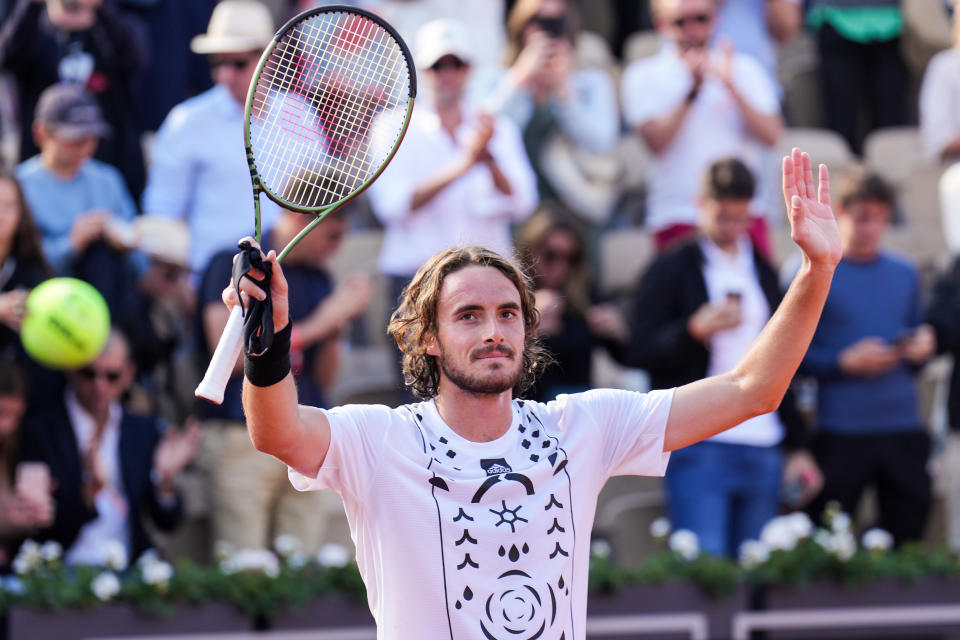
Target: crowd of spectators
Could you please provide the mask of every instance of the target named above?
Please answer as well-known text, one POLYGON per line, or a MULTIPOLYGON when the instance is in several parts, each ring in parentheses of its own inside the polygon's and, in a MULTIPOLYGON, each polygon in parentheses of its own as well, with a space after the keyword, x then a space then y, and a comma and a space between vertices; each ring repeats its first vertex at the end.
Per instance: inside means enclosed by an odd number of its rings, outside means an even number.
MULTIPOLYGON (((451 245, 479 244, 524 262, 535 287, 541 338, 556 358, 529 395, 540 401, 595 385, 597 352, 627 369, 645 371, 652 389, 684 384, 732 368, 778 306, 789 261, 774 242, 785 226, 775 176, 784 134, 793 126, 777 56, 797 38, 807 38, 817 55, 822 121, 858 156, 870 132, 890 126, 914 127, 928 166, 942 172, 943 216, 960 213, 960 18, 954 20, 954 47, 935 55, 922 78, 912 78, 900 52, 905 20, 895 0, 660 0, 598 3, 572 0, 359 0, 350 3, 385 16, 411 45, 422 91, 404 141, 391 164, 361 198, 321 222, 285 260, 291 302, 293 369, 301 402, 327 408, 344 362, 358 349, 382 347, 395 366, 398 354, 382 337, 357 332, 358 319, 378 313, 366 326, 384 327, 407 280, 433 253, 451 245), (626 292, 600 286, 604 241, 629 226, 643 229, 654 254, 626 292), (374 273, 333 276, 337 251, 357 233, 379 237, 374 273), (624 195, 599 206, 572 195, 571 171, 588 181, 610 166, 606 187, 624 195), (658 44, 643 56, 629 30, 642 28, 658 44), (621 184, 630 172, 643 174, 640 192, 621 184), (606 15, 606 33, 586 31, 606 15), (643 157, 623 152, 633 140, 643 157)), ((210 524, 205 547, 269 548, 280 533, 296 536, 305 551, 316 551, 327 539, 329 495, 295 492, 281 463, 255 450, 247 435, 240 399, 242 367, 237 363, 220 406, 194 401, 191 391, 228 319, 220 294, 230 278, 237 240, 252 232, 253 206, 242 134, 247 89, 277 24, 316 2, 301 0, 15 0, 0 3, 1 143, 7 162, 0 179, 0 568, 24 537, 59 541, 71 563, 99 562, 112 541, 133 557, 158 543, 150 532, 173 529, 192 513, 182 491, 184 473, 199 474, 210 524), (94 284, 109 306, 113 327, 102 353, 83 369, 54 372, 29 359, 18 338, 29 289, 54 276, 73 276, 94 284)), ((855 166, 837 175, 834 204, 844 241, 844 256, 811 349, 780 409, 674 454, 664 482, 666 509, 676 526, 694 530, 706 551, 732 556, 780 510, 806 508, 815 518, 830 500, 855 513, 868 486, 876 493, 876 520, 900 542, 924 538, 934 499, 930 457, 943 456, 949 543, 960 550, 960 376, 949 382, 947 433, 933 431, 915 386, 929 360, 960 353, 960 263, 918 264, 883 247, 888 227, 913 215, 898 206, 898 188, 882 171, 855 166)), ((310 219, 262 200, 263 246, 279 249, 303 229, 310 219)), ((383 399, 405 401, 397 365, 383 399)), ((955 0, 929 0, 946 24, 955 0)))

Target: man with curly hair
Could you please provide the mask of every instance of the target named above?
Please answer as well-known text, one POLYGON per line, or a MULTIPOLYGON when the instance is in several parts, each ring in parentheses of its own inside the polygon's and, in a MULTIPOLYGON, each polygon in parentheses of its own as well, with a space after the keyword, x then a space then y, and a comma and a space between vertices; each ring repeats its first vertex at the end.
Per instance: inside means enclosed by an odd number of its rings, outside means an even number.
MULTIPOLYGON (((544 356, 535 339, 538 318, 527 277, 507 259, 478 247, 450 249, 437 254, 420 269, 406 289, 388 328, 403 352, 405 381, 424 401, 395 408, 355 405, 326 410, 299 405, 289 369, 287 287, 273 251, 267 254, 273 273, 268 286, 277 336, 264 354, 245 356, 244 408, 254 446, 288 463, 291 482, 301 491, 332 487, 343 498, 371 608, 382 639, 583 638, 585 633, 590 532, 599 492, 609 476, 629 474, 663 475, 670 453, 777 407, 813 334, 841 252, 839 236, 830 205, 826 167, 820 167, 820 194, 815 193, 810 157, 796 149, 784 162, 784 187, 794 238, 804 252, 804 263, 784 301, 746 355, 732 371, 673 389, 645 393, 602 389, 562 396, 545 404, 520 398, 543 364, 544 356)), ((241 279, 242 298, 264 300, 268 295, 254 280, 241 279)), ((222 295, 229 307, 239 302, 233 287, 222 295)))

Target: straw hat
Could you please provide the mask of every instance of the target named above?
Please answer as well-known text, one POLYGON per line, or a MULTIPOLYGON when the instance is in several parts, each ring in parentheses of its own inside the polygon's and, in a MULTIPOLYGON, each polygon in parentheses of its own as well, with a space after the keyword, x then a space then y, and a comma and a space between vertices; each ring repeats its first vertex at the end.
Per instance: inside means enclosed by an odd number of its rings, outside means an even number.
POLYGON ((207 32, 193 38, 190 45, 192 51, 198 54, 216 54, 239 53, 263 50, 271 41, 274 35, 274 27, 271 13, 265 5, 254 0, 223 0, 216 5, 208 25, 207 32))
POLYGON ((144 214, 135 218, 132 223, 132 246, 154 259, 170 264, 185 268, 190 268, 190 232, 187 224, 180 220, 154 214, 144 214))

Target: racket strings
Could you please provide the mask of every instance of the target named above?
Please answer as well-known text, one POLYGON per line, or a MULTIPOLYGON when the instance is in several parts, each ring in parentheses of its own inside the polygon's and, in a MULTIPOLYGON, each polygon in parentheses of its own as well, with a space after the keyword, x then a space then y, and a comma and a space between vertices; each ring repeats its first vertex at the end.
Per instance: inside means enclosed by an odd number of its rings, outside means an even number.
POLYGON ((329 12, 314 15, 295 25, 276 46, 258 75, 250 112, 250 138, 257 169, 266 187, 282 199, 301 208, 317 208, 332 205, 362 187, 387 159, 401 134, 409 100, 410 69, 400 44, 380 24, 361 15, 344 12, 329 12))

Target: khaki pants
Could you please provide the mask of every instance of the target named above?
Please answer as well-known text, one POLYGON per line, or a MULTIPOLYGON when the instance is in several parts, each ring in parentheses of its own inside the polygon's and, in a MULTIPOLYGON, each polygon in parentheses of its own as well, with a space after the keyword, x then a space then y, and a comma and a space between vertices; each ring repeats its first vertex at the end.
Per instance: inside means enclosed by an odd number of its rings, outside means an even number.
POLYGON ((272 548, 277 535, 287 534, 297 537, 306 553, 315 553, 323 543, 328 521, 332 513, 342 509, 339 496, 330 491, 297 492, 289 482, 286 464, 255 449, 243 424, 230 421, 212 420, 205 422, 200 462, 208 475, 213 540, 214 544, 225 542, 237 549, 255 549, 272 548))

